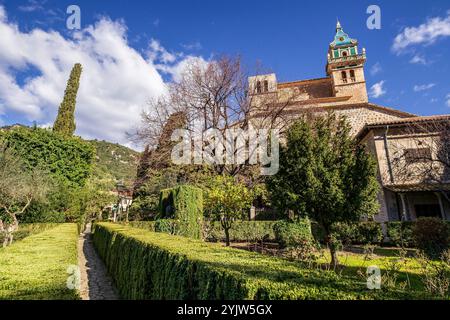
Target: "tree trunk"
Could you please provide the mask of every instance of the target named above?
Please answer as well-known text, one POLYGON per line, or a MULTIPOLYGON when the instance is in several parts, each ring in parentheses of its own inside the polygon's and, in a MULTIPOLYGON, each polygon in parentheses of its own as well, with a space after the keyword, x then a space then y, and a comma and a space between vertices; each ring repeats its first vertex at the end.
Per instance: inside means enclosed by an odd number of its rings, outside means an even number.
POLYGON ((230 246, 230 239, 229 232, 229 228, 224 227, 226 228, 224 228, 225 235, 226 245, 227 247, 230 246))
POLYGON ((338 261, 337 252, 333 244, 329 244, 329 248, 331 257, 331 261, 330 266, 334 269, 332 270, 336 270, 337 267, 339 262, 338 261))

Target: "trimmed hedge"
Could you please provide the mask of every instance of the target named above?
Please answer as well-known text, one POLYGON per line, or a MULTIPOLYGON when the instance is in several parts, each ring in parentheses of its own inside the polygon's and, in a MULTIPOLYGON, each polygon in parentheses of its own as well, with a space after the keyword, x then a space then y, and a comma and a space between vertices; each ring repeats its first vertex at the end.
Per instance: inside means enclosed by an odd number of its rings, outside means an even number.
MULTIPOLYGON (((267 241, 275 241, 275 235, 273 228, 277 221, 234 221, 231 229, 230 230, 230 242, 238 242, 267 241)), ((219 221, 213 221, 215 222, 205 223, 204 229, 205 240, 213 242, 225 241, 225 237, 223 229, 219 221)))
POLYGON ((431 217, 420 217, 415 223, 413 230, 413 236, 416 247, 422 250, 431 258, 437 259, 440 258, 442 253, 450 247, 450 229, 449 225, 439 218, 431 217))
POLYGON ((381 290, 375 291, 368 290, 365 284, 355 277, 345 276, 340 277, 332 271, 305 269, 298 263, 243 250, 234 249, 217 244, 206 243, 193 239, 152 232, 137 228, 110 223, 99 223, 94 226, 93 241, 98 253, 105 263, 110 274, 114 280, 122 298, 129 299, 227 299, 231 300, 248 299, 365 299, 395 298, 402 299, 415 298, 410 292, 381 290))
POLYGON ((61 224, 51 229, 28 237, 19 242, 0 250, 0 300, 54 300, 79 299, 78 291, 67 289, 66 282, 68 278, 67 269, 70 265, 77 265, 77 243, 78 237, 76 224, 61 224))
POLYGON ((392 221, 392 222, 386 222, 388 241, 396 246, 401 247, 414 247, 413 230, 412 232, 415 222, 413 221, 392 221))
POLYGON ((363 221, 355 223, 334 223, 332 232, 336 237, 340 241, 345 244, 378 244, 382 242, 383 238, 383 234, 381 224, 377 222, 371 221, 363 221))
MULTIPOLYGON (((359 244, 363 245, 368 244, 380 244, 383 240, 383 236, 382 227, 380 223, 372 221, 359 221, 361 222, 347 223, 335 223, 332 228, 332 232, 337 239, 348 245, 353 244, 359 244)), ((311 223, 312 232, 316 240, 322 243, 325 241, 325 234, 321 226, 317 222, 313 221, 311 223)))
POLYGON ((298 221, 281 221, 277 222, 274 226, 274 231, 276 240, 279 244, 281 248, 285 248, 303 246, 308 245, 310 246, 313 242, 313 237, 311 231, 311 224, 309 219, 301 219, 298 221))
MULTIPOLYGON (((200 239, 202 235, 203 209, 203 191, 199 188, 187 185, 181 185, 174 188, 161 190, 159 205, 159 213, 156 220, 163 219, 175 220, 177 222, 162 222, 158 225, 163 225, 167 226, 172 225, 175 229, 172 231, 179 235, 200 239)), ((166 232, 164 228, 162 229, 157 229, 156 231, 166 232)))
MULTIPOLYGON (((275 235, 273 230, 273 226, 278 221, 235 221, 232 228, 230 231, 230 241, 235 242, 268 241, 275 241, 275 235)), ((165 219, 161 219, 156 221, 131 221, 127 223, 121 223, 129 226, 154 231, 165 232, 171 234, 175 234, 171 231, 175 228, 169 224, 174 223, 175 220, 165 219)), ((203 224, 203 233, 206 241, 214 242, 225 241, 224 232, 221 225, 217 220, 212 222, 207 222, 203 224)))

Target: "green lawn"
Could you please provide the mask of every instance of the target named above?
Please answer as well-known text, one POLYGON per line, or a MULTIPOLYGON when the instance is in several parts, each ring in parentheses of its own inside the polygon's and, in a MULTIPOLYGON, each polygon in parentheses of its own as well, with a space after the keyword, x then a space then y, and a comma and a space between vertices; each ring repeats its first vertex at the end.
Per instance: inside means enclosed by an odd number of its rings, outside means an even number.
POLYGON ((37 234, 32 235, 4 249, 0 249, 0 300, 9 300, 24 299, 28 300, 51 299, 78 299, 78 291, 66 289, 66 281, 69 275, 66 272, 69 265, 77 265, 77 242, 78 236, 76 224, 62 224, 56 227, 37 234))
MULTIPOLYGON (((15 232, 14 233, 14 242, 19 241, 31 235, 36 234, 55 227, 59 225, 56 223, 30 223, 28 224, 20 224, 19 226, 19 230, 15 232)), ((3 234, 0 234, 0 246, 3 242, 4 238, 3 234)), ((1 250, 1 245, 0 248, 1 250)))

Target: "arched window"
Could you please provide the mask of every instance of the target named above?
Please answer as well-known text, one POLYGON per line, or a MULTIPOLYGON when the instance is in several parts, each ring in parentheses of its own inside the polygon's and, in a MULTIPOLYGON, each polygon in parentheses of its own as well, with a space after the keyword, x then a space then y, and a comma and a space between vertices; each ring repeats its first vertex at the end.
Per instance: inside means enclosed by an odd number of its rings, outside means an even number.
POLYGON ((341 73, 342 81, 343 83, 347 83, 347 76, 346 71, 342 71, 341 73))
POLYGON ((352 82, 355 82, 356 81, 355 74, 354 70, 350 70, 350 78, 352 82))
POLYGON ((348 55, 347 51, 342 51, 342 56, 345 57, 348 55))
POLYGON ((261 83, 260 81, 257 81, 256 86, 256 93, 260 93, 262 92, 261 83))
POLYGON ((269 85, 267 80, 264 80, 264 92, 268 92, 269 90, 269 85))

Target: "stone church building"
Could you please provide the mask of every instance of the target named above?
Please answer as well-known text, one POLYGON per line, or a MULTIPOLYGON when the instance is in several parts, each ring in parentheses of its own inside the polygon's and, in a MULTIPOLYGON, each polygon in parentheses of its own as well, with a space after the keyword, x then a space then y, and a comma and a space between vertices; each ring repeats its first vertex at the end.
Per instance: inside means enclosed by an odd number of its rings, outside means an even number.
POLYGON ((352 134, 372 152, 378 163, 378 172, 381 189, 379 195, 380 211, 375 220, 381 222, 400 220, 413 220, 421 216, 434 216, 450 220, 450 178, 449 167, 450 149, 446 138, 449 134, 450 115, 424 117, 369 102, 364 72, 366 57, 366 49, 359 50, 358 41, 349 37, 338 22, 334 39, 329 46, 326 67, 326 77, 322 78, 287 82, 278 82, 275 73, 249 77, 249 89, 252 94, 252 121, 254 126, 264 126, 266 115, 273 111, 267 108, 277 108, 276 115, 277 125, 281 126, 306 113, 322 114, 329 112, 346 116, 352 128, 352 134), (440 159, 443 155, 447 160, 446 167, 440 159))

